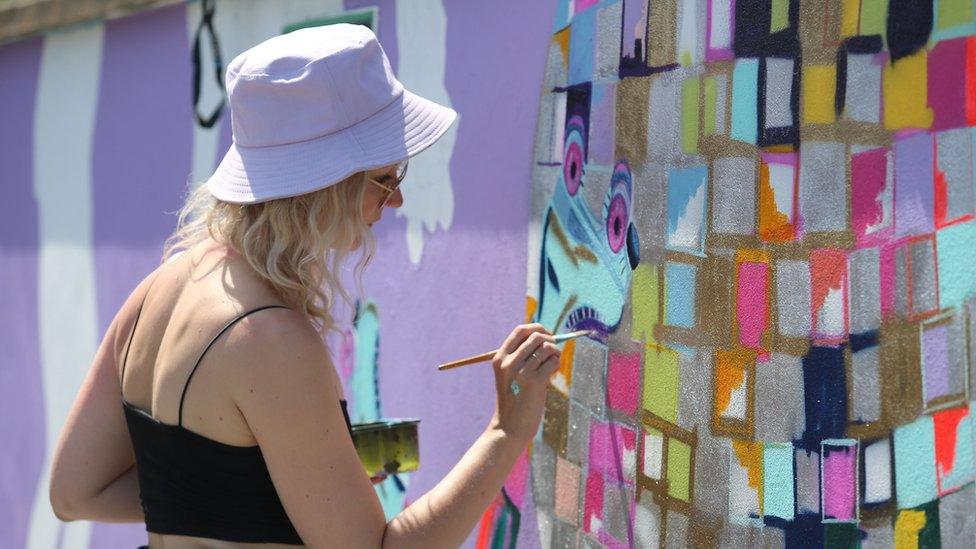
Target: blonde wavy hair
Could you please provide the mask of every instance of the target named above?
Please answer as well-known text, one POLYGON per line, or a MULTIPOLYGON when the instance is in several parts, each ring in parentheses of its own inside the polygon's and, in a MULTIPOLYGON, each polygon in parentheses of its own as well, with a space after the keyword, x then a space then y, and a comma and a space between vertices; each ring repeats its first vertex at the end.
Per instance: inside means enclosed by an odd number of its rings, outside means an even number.
POLYGON ((333 315, 337 299, 352 308, 353 300, 342 284, 340 271, 354 250, 361 252, 352 269, 358 294, 362 295, 362 274, 376 249, 374 237, 362 214, 363 197, 367 186, 365 172, 358 172, 331 186, 301 195, 251 204, 233 204, 216 199, 203 184, 189 193, 179 214, 176 230, 165 240, 162 262, 210 237, 239 253, 258 274, 270 283, 286 303, 305 315, 324 338, 328 332, 340 332, 333 315))

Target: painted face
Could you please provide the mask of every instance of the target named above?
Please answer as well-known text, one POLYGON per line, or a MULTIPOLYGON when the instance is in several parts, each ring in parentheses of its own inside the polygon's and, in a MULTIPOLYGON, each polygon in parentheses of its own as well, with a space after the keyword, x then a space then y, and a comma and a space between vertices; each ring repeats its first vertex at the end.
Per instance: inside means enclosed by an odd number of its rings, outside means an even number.
POLYGON ((596 330, 598 339, 604 339, 619 323, 629 287, 631 274, 639 261, 637 233, 631 220, 632 186, 630 168, 624 160, 616 165, 605 201, 603 220, 595 219, 581 195, 574 192, 579 188, 580 179, 570 181, 562 174, 543 219, 539 298, 536 320, 551 330, 568 331, 583 329, 596 330))

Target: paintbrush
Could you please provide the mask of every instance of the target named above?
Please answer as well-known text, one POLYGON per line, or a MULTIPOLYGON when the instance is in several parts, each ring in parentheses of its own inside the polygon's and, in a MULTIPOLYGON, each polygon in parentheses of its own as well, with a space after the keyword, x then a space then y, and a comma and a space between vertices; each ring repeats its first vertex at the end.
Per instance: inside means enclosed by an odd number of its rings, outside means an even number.
MULTIPOLYGON (((490 360, 501 350, 497 349, 485 353, 445 363, 439 365, 437 370, 446 370, 490 360)), ((560 343, 577 338, 591 335, 595 332, 591 330, 581 330, 574 332, 556 335, 554 337, 554 343, 560 343)))

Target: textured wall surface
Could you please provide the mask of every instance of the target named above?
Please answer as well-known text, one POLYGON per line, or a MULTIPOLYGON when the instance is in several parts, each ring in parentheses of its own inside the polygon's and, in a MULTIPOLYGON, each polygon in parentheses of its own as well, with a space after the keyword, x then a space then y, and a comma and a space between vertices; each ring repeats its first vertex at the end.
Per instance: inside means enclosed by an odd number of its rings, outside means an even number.
POLYGON ((548 399, 544 426, 531 451, 530 474, 508 481, 514 494, 532 488, 536 519, 542 546, 773 546, 972 547, 976 542, 976 491, 974 487, 974 424, 970 410, 976 363, 976 234, 973 164, 976 145, 976 25, 970 0, 562 0, 553 21, 535 141, 528 256, 528 314, 554 330, 595 329, 597 336, 569 344, 548 399))
MULTIPOLYGON (((5 192, 0 214, 0 430, 0 548, 132 548, 146 542, 144 526, 57 522, 46 499, 50 454, 73 399, 112 316, 137 283, 156 266, 184 189, 207 178, 231 141, 227 112, 213 130, 196 125, 191 107, 191 43, 201 17, 199 2, 187 2, 122 18, 84 24, 0 47, 0 161, 0 183, 5 192)), ((448 374, 436 372, 435 364, 495 347, 524 316, 524 277, 533 135, 554 4, 442 2, 438 0, 217 0, 215 23, 225 64, 238 53, 294 24, 375 7, 377 33, 403 83, 412 90, 457 108, 462 117, 451 133, 413 162, 403 189, 408 206, 374 226, 380 249, 364 280, 366 295, 358 324, 331 351, 347 382, 347 395, 358 416, 420 417, 421 470, 377 488, 389 514, 430 489, 450 469, 488 422, 494 402, 491 368, 469 368, 448 374), (520 18, 509 16, 517 4, 520 18)), ((205 35, 201 111, 208 113, 217 103, 218 91, 211 76, 209 47, 205 35)), ((538 538, 531 523, 521 531, 526 544, 538 538)))

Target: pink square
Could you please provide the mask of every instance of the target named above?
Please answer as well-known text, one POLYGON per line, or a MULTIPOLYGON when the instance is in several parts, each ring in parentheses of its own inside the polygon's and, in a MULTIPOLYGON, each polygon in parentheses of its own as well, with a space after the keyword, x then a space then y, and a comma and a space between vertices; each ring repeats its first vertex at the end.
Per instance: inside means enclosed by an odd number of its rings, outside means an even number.
POLYGON ((639 377, 641 358, 640 354, 627 354, 615 353, 611 351, 609 355, 608 366, 608 400, 610 408, 632 415, 636 413, 639 389, 639 377))
POLYGON ((581 471, 579 467, 563 458, 557 457, 555 485, 555 513, 557 517, 566 522, 575 526, 579 525, 579 499, 581 471))

